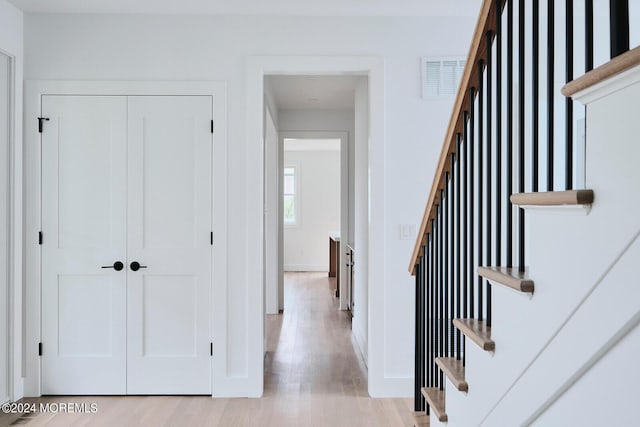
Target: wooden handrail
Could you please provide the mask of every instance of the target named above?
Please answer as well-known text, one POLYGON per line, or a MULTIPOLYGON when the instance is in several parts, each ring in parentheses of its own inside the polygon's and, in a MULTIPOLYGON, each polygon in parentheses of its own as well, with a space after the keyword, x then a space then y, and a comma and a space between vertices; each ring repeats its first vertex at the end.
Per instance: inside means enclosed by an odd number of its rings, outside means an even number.
MULTIPOLYGON (((427 235, 431 232, 430 225, 430 220, 435 217, 435 212, 438 201, 439 191, 445 187, 445 173, 450 171, 449 159, 452 153, 456 153, 456 146, 455 139, 457 133, 462 133, 463 123, 463 113, 469 104, 470 90, 476 87, 478 80, 478 70, 477 65, 480 60, 486 60, 486 45, 487 41, 486 34, 490 31, 495 34, 497 0, 483 0, 471 45, 467 58, 464 71, 457 94, 438 163, 428 200, 423 216, 409 267, 410 274, 415 276, 415 269, 422 251, 425 245, 427 235)), ((501 13, 506 1, 504 0, 500 2, 501 13)))
POLYGON ((562 89, 562 95, 570 97, 577 93, 613 76, 640 64, 640 45, 614 58, 608 62, 592 70, 578 78, 566 84, 562 89))

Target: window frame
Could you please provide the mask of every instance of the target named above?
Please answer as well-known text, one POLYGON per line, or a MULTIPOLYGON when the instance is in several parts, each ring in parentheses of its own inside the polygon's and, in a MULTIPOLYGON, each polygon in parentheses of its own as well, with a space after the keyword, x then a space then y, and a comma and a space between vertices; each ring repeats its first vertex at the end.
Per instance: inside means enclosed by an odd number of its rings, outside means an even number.
POLYGON ((300 169, 298 163, 286 163, 283 167, 281 176, 283 181, 282 188, 282 205, 283 213, 282 217, 283 221, 283 226, 286 228, 293 228, 299 226, 300 222, 300 187, 299 183, 300 179, 300 169), (294 214, 294 221, 287 221, 284 212, 284 201, 286 196, 293 196, 294 214), (284 182, 286 176, 285 171, 290 168, 294 170, 293 176, 294 180, 294 185, 293 194, 286 193, 284 182))

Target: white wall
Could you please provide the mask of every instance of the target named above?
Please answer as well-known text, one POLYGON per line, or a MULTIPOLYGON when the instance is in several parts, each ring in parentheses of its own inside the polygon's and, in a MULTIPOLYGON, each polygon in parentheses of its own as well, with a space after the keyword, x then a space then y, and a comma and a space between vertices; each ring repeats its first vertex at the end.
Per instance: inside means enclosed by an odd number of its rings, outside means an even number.
MULTIPOLYGON (((253 204, 246 196, 254 185, 251 164, 246 128, 247 113, 245 77, 247 57, 257 55, 365 55, 381 57, 384 61, 384 161, 379 165, 380 190, 384 192, 384 222, 369 231, 383 237, 378 249, 382 254, 376 261, 385 271, 376 280, 376 293, 384 297, 384 303, 377 306, 382 311, 369 314, 379 319, 381 327, 376 330, 380 363, 370 370, 370 392, 377 396, 410 395, 413 381, 413 282, 406 269, 414 242, 398 239, 398 224, 420 222, 452 102, 425 102, 420 97, 420 56, 466 54, 475 18, 429 17, 388 18, 384 17, 288 17, 97 15, 27 15, 25 41, 28 54, 25 72, 27 79, 150 80, 221 80, 229 83, 228 191, 229 233, 227 252, 233 254, 228 265, 230 273, 226 291, 227 314, 226 372, 216 378, 215 393, 219 396, 259 395, 262 390, 262 359, 254 355, 259 345, 248 339, 252 334, 249 313, 256 304, 255 278, 260 265, 247 258, 254 248, 262 246, 261 226, 262 214, 255 218, 253 204)), ((280 117, 281 130, 286 129, 280 117)))
POLYGON ((285 147, 283 167, 295 166, 297 182, 298 212, 296 225, 284 225, 284 271, 328 271, 329 265, 329 233, 340 230, 340 151, 288 151, 285 147))
POLYGON ((278 188, 279 184, 279 138, 277 126, 277 112, 269 87, 265 85, 264 153, 265 159, 264 179, 265 193, 265 249, 264 253, 265 261, 265 314, 277 314, 280 308, 279 287, 281 279, 281 258, 278 250, 279 238, 278 225, 280 221, 280 208, 278 188))
POLYGON ((0 126, 0 130, 3 134, 0 140, 3 147, 0 151, 0 157, 2 176, 0 185, 6 185, 9 176, 9 185, 3 190, 8 192, 2 195, 2 214, 0 214, 0 226, 3 230, 0 234, 0 241, 7 244, 0 252, 2 258, 0 272, 3 283, 0 287, 1 301, 7 301, 9 307, 0 306, 3 319, 0 323, 0 347, 3 351, 0 361, 0 402, 9 397, 13 400, 17 400, 23 396, 22 367, 23 358, 22 353, 22 302, 23 298, 22 277, 22 142, 23 42, 23 13, 4 0, 0 0, 0 51, 11 58, 11 79, 8 89, 11 96, 10 102, 11 116, 5 126, 0 126), (11 201, 10 209, 5 210, 7 198, 11 201), (10 220, 12 223, 7 231, 5 226, 10 220), (9 141, 4 138, 8 130, 9 141), (5 165, 9 165, 11 171, 6 170, 5 165), (10 141, 10 147, 5 146, 10 141), (6 259, 8 251, 9 259, 6 259), (8 337, 9 343, 5 341, 8 337))

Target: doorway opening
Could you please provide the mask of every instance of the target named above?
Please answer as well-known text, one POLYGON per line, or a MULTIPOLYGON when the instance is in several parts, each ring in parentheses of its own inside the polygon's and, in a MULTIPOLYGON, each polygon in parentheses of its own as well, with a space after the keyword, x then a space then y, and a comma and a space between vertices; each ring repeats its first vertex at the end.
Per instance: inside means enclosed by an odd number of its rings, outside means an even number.
MULTIPOLYGON (((278 340, 290 335, 292 331, 286 331, 287 319, 302 319, 300 310, 307 310, 311 325, 315 316, 321 319, 330 310, 339 322, 333 322, 337 336, 346 336, 349 349, 366 371, 367 296, 368 188, 368 77, 360 75, 268 75, 264 77, 264 151, 265 239, 264 243, 265 305, 265 349, 274 352, 273 358, 278 359, 278 340), (359 245, 362 249, 359 261, 354 254, 359 245), (363 267, 355 274, 353 268, 356 263, 363 267), (355 305, 363 308, 354 312, 355 305)), ((311 349, 299 347, 296 351, 303 355, 311 349)), ((319 331, 311 339, 323 339, 323 335, 319 331)))
MULTIPOLYGON (((348 192, 343 192, 341 181, 349 178, 341 173, 341 144, 343 139, 347 140, 346 136, 341 139, 319 139, 283 138, 282 196, 283 255, 284 274, 298 272, 324 272, 329 278, 330 291, 336 298, 340 297, 341 212, 341 205, 344 200, 348 203, 348 192)), ((285 308, 288 303, 285 293, 285 308)), ((339 298, 335 307, 340 307, 339 298)))

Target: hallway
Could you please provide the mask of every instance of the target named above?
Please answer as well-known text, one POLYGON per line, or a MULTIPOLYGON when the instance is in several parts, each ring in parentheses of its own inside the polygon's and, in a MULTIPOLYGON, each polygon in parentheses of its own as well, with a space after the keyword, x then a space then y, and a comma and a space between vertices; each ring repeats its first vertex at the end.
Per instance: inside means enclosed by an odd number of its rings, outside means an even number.
MULTIPOLYGON (((366 368, 354 348, 351 336, 350 313, 337 310, 337 300, 333 296, 335 282, 324 273, 286 273, 285 278, 285 313, 267 317, 267 353, 265 357, 265 389, 262 399, 225 399, 221 398, 177 396, 79 397, 50 397, 25 400, 36 404, 62 402, 97 404, 97 413, 41 413, 19 420, 17 425, 32 427, 95 426, 164 426, 179 427, 216 426, 233 427, 294 426, 396 427, 412 426, 410 399, 373 399, 368 396, 366 368)), ((0 414, 0 426, 9 425, 15 418, 0 414)))

